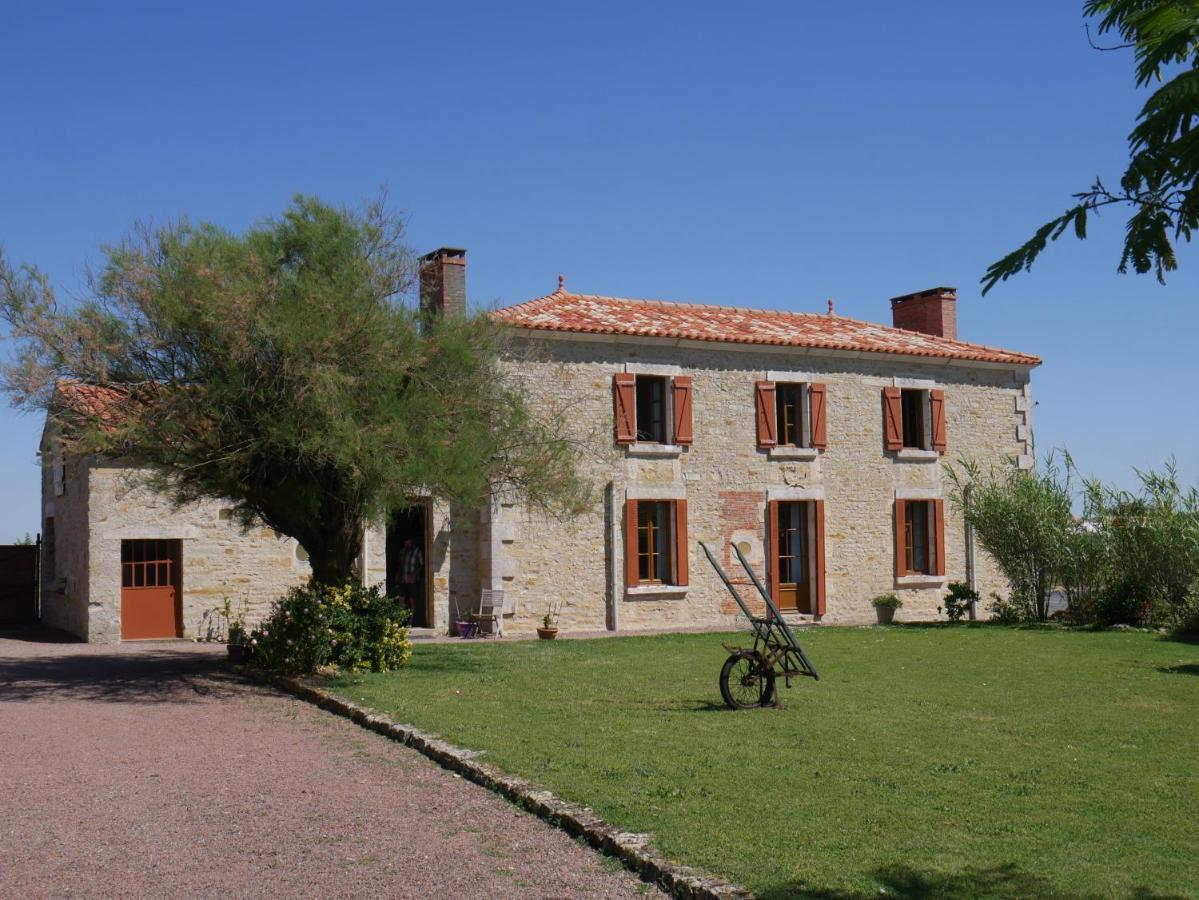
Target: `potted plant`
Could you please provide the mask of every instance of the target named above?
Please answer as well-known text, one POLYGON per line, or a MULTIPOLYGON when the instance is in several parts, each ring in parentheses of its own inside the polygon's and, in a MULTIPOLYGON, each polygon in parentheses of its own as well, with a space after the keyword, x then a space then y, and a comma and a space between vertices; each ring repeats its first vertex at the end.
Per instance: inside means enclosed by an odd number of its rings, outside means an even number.
POLYGON ((876 611, 878 624, 891 624, 896 610, 903 605, 899 597, 893 591, 875 596, 871 601, 876 611))
POLYGON ((225 640, 227 647, 228 660, 239 664, 247 662, 253 651, 249 633, 245 625, 246 606, 244 600, 239 610, 234 614, 231 600, 226 596, 222 608, 216 611, 225 624, 225 640))
POLYGON ((559 606, 555 604, 551 604, 542 618, 542 626, 537 628, 538 637, 545 640, 550 640, 556 638, 558 631, 559 606))
POLYGON ((230 622, 227 637, 227 650, 228 658, 232 663, 242 664, 246 663, 252 654, 253 648, 242 620, 240 616, 230 622))

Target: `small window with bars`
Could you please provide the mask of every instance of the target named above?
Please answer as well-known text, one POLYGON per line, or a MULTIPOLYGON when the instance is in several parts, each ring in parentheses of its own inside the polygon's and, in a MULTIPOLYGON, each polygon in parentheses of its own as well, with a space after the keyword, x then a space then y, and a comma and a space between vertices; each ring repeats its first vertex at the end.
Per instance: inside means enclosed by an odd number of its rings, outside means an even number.
POLYGON ((180 552, 180 541, 170 539, 137 539, 121 541, 122 588, 145 588, 173 586, 177 584, 180 552))

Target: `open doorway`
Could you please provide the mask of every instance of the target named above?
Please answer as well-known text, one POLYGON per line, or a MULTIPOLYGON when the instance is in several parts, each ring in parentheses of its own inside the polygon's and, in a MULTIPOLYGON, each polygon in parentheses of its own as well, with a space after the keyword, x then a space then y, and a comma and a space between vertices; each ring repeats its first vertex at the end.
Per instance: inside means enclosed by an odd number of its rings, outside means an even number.
POLYGON ((392 511, 386 531, 386 584, 388 595, 393 597, 410 609, 412 614, 411 623, 412 627, 430 627, 432 619, 431 600, 429 517, 428 503, 417 503, 392 511))

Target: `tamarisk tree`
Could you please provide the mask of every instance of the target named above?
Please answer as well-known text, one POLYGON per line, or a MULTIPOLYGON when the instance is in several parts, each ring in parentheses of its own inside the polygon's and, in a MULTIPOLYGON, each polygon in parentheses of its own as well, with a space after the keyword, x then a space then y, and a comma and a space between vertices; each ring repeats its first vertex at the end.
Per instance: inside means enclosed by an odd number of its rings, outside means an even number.
POLYGON ((403 219, 388 212, 382 200, 350 211, 301 195, 280 215, 239 234, 208 224, 141 228, 111 248, 82 300, 60 305, 46 275, 32 266, 11 266, 0 253, 0 310, 17 347, 0 376, 16 407, 45 410, 69 451, 99 455, 146 468, 150 485, 181 505, 203 498, 224 498, 244 526, 259 522, 299 541, 309 555, 315 581, 341 584, 353 573, 364 522, 379 521, 419 490, 462 506, 478 506, 497 491, 517 495, 531 505, 560 515, 579 509, 588 496, 562 418, 530 405, 504 356, 504 334, 485 316, 445 316, 429 323, 409 301, 416 280, 414 256, 403 241, 403 219))
POLYGON ((1129 161, 1117 184, 1110 185, 1097 177, 1090 189, 1074 194, 1075 203, 1062 214, 1040 227, 1024 244, 990 266, 982 279, 984 295, 998 283, 1030 268, 1051 241, 1070 229, 1080 240, 1086 237, 1089 217, 1110 206, 1129 210, 1119 272, 1153 273, 1163 283, 1167 272, 1177 269, 1176 243, 1190 240, 1199 225, 1199 37, 1199 0, 1087 0, 1083 6, 1084 15, 1097 20, 1098 34, 1108 39, 1118 35, 1121 43, 1095 47, 1099 50, 1132 50, 1135 55, 1135 80, 1138 88, 1153 87, 1128 138, 1129 161))

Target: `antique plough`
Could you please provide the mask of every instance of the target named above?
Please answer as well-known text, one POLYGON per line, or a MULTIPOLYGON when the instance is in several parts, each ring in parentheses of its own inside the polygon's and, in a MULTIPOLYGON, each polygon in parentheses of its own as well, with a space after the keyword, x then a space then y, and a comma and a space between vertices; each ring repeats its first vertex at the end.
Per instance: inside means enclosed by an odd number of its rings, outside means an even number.
POLYGON ((776 682, 780 676, 790 688, 792 678, 806 675, 819 681, 819 675, 804 652, 789 625, 783 618, 760 580, 738 547, 731 543, 731 548, 764 601, 767 611, 765 616, 755 616, 742 598, 708 546, 701 541, 700 545, 715 570, 751 624, 755 641, 752 648, 723 645, 730 655, 723 665, 720 676, 720 691, 725 702, 734 709, 746 709, 765 706, 780 706, 776 682))

